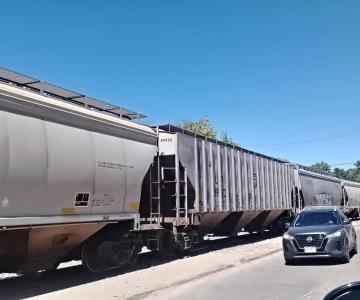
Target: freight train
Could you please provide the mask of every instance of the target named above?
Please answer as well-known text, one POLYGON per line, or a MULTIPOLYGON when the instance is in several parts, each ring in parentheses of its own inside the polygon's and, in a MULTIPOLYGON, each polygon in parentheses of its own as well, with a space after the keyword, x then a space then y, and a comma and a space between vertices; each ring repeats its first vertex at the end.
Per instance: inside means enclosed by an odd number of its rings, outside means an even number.
POLYGON ((288 220, 306 205, 337 205, 353 217, 358 216, 360 199, 360 184, 312 172, 301 166, 186 131, 171 125, 149 127, 136 122, 142 115, 96 99, 0 67, 0 272, 16 272, 25 273, 56 268, 60 262, 73 259, 81 259, 84 267, 93 272, 113 268, 134 262, 143 246, 168 256, 190 249, 208 234, 221 235, 236 235, 239 231, 258 232, 266 229, 281 231, 288 220))

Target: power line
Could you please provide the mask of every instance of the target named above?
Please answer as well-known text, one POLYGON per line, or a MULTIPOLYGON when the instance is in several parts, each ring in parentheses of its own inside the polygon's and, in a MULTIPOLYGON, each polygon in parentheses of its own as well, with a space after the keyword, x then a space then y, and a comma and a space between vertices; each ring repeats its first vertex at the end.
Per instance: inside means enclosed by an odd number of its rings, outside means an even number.
POLYGON ((306 144, 319 142, 326 141, 330 140, 341 139, 352 136, 358 136, 360 135, 360 131, 356 131, 358 132, 348 132, 340 134, 322 137, 315 138, 306 140, 302 140, 285 142, 269 144, 263 144, 253 145, 253 147, 267 147, 276 146, 293 145, 306 144))
POLYGON ((350 162, 352 163, 344 163, 330 164, 331 167, 334 166, 349 165, 355 165, 355 162, 350 162))

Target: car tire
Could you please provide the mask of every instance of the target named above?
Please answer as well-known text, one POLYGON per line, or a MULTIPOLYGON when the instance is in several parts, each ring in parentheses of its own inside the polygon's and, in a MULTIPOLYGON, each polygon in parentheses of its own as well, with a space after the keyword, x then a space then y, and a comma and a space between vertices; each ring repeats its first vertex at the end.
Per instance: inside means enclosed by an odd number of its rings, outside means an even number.
POLYGON ((294 265, 295 264, 295 260, 294 259, 286 258, 285 259, 285 264, 288 265, 294 265))

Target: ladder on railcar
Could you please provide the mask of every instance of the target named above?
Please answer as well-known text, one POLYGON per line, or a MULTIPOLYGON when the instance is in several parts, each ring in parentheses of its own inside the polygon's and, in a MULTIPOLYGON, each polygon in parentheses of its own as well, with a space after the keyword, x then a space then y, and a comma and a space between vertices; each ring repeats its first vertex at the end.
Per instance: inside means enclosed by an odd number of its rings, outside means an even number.
POLYGON ((160 166, 160 157, 158 154, 156 160, 157 160, 156 165, 153 163, 150 169, 150 224, 159 224, 161 221, 161 187, 160 166), (155 189, 156 193, 154 195, 154 191, 155 189), (156 169, 156 173, 154 174, 155 169, 156 169))
POLYGON ((176 223, 180 223, 180 219, 188 220, 188 190, 187 169, 185 168, 180 169, 176 167, 166 167, 160 166, 160 157, 157 158, 157 163, 152 165, 150 172, 150 223, 160 223, 162 218, 161 209, 161 203, 162 189, 165 185, 169 185, 174 192, 174 193, 168 195, 168 201, 173 201, 175 198, 174 208, 172 209, 176 214, 176 223))
POLYGON ((175 199, 175 208, 173 209, 176 213, 176 223, 179 223, 181 218, 182 219, 188 220, 188 192, 187 169, 183 167, 181 171, 179 167, 161 167, 161 177, 164 184, 175 185, 175 193, 169 196, 175 199), (170 180, 167 175, 167 171, 173 171, 174 173, 172 176, 170 173, 170 180))

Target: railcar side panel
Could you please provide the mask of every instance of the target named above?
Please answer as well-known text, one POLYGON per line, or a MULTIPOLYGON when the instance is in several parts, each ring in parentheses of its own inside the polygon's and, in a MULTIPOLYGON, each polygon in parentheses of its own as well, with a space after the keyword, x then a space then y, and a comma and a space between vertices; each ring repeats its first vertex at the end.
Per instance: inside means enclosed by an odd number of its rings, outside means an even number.
POLYGON ((38 119, 2 111, 0 111, 0 147, 1 151, 0 158, 0 202, 1 206, 0 217, 18 217, 53 216, 74 214, 138 212, 142 180, 156 152, 156 146, 140 143, 38 119))
POLYGON ((305 170, 299 169, 299 182, 298 184, 301 189, 304 205, 304 206, 325 205, 334 205, 340 207, 343 205, 342 200, 343 199, 342 190, 341 180, 336 178, 319 174, 305 170))
POLYGON ((359 209, 360 207, 360 183, 351 182, 347 181, 343 181, 343 185, 345 193, 345 195, 344 195, 347 201, 347 204, 350 209, 359 209))
MULTIPOLYGON (((198 173, 200 185, 200 191, 199 191, 201 207, 199 212, 212 210, 212 201, 215 201, 214 206, 220 211, 260 210, 283 209, 292 209, 291 194, 294 183, 293 166, 276 161, 254 153, 243 151, 239 148, 233 147, 230 145, 219 144, 180 133, 174 133, 172 134, 160 132, 160 140, 166 141, 165 135, 169 142, 164 143, 175 143, 175 145, 166 147, 173 149, 178 149, 178 155, 182 166, 187 168, 189 179, 192 183, 196 182, 195 173, 195 169, 199 170, 198 173), (197 168, 193 158, 193 148, 195 144, 199 157, 197 168), (271 197, 272 189, 275 194, 271 197)), ((162 143, 160 143, 160 153, 162 147, 162 143)))
MULTIPOLYGON (((191 194, 195 199, 187 199, 188 207, 177 207, 172 197, 178 195, 162 194, 162 204, 174 203, 172 210, 178 211, 177 224, 192 224, 192 218, 186 220, 186 216, 199 216, 200 224, 199 231, 203 233, 212 231, 218 234, 223 234, 239 230, 247 226, 253 230, 259 230, 269 225, 283 213, 288 214, 292 211, 292 194, 294 186, 294 166, 260 154, 217 141, 179 132, 164 131, 159 130, 159 153, 164 157, 172 157, 179 160, 179 174, 187 174, 188 198, 191 194)), ((183 179, 181 175, 177 184, 181 187, 183 179)), ((171 216, 170 212, 164 215, 165 218, 171 216)), ((172 167, 176 169, 176 164, 172 167)))

